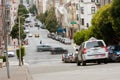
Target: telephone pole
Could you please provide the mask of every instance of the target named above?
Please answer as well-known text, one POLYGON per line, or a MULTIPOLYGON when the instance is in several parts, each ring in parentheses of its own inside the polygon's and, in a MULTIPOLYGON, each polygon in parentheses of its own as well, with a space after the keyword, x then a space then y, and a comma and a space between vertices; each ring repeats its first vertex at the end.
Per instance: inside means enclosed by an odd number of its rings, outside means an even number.
POLYGON ((4 51, 6 59, 6 63, 7 73, 8 78, 10 78, 10 72, 9 67, 8 54, 8 35, 9 25, 10 17, 9 19, 9 14, 10 10, 9 12, 10 8, 9 1, 7 0, 2 0, 3 2, 3 14, 4 12, 3 16, 3 20, 4 34, 4 42, 5 46, 4 51))

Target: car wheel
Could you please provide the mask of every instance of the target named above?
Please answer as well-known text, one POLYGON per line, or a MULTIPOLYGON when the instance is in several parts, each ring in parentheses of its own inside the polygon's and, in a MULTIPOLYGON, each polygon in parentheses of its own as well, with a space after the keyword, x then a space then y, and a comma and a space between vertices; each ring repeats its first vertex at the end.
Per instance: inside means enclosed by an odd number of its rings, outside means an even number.
POLYGON ((81 62, 77 60, 77 66, 80 66, 81 62))
POLYGON ((108 59, 104 59, 104 64, 107 64, 108 63, 108 59))
POLYGON ((97 61, 98 64, 101 64, 101 61, 97 61))
POLYGON ((56 54, 56 52, 52 52, 51 54, 56 54))

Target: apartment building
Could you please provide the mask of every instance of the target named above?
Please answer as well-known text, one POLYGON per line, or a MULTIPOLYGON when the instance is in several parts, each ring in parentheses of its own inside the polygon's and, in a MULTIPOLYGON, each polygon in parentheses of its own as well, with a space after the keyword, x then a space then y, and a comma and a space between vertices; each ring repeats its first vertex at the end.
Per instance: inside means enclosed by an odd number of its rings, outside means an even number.
POLYGON ((10 25, 10 1, 4 0, 0 0, 0 54, 1 56, 4 51, 6 41, 5 43, 5 34, 6 36, 7 40, 6 38, 7 41, 9 37, 10 28, 9 23, 10 25))
POLYGON ((98 8, 97 7, 95 4, 95 0, 80 0, 80 4, 79 2, 80 6, 80 16, 79 14, 80 18, 80 30, 82 30, 86 29, 91 26, 91 21, 92 17, 96 12, 98 8))
POLYGON ((43 13, 45 13, 46 10, 49 9, 49 2, 47 2, 52 0, 36 0, 36 3, 35 3, 38 13, 38 14, 43 13))
POLYGON ((2 0, 0 0, 0 55, 2 55, 4 42, 3 38, 4 34, 3 26, 4 28, 3 23, 3 18, 4 14, 3 16, 4 8, 3 9, 4 4, 4 1, 2 0))
POLYGON ((10 5, 11 5, 10 10, 10 17, 11 15, 10 20, 10 30, 11 30, 15 23, 15 21, 17 17, 17 12, 20 1, 21 0, 11 0, 10 5))

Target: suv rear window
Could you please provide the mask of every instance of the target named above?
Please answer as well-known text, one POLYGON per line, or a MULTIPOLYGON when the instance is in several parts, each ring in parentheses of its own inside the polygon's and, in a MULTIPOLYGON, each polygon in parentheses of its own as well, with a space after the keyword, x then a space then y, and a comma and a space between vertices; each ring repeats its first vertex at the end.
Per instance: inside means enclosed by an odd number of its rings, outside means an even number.
POLYGON ((104 46, 103 42, 101 41, 95 41, 91 42, 87 42, 86 47, 87 48, 100 47, 104 46))

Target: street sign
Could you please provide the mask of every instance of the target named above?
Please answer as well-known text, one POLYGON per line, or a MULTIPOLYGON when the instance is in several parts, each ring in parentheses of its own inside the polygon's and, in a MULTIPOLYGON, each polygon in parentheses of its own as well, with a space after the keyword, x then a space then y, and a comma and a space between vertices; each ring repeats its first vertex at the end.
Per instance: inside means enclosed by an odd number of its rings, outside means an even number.
POLYGON ((71 24, 78 24, 74 21, 72 21, 71 24))

